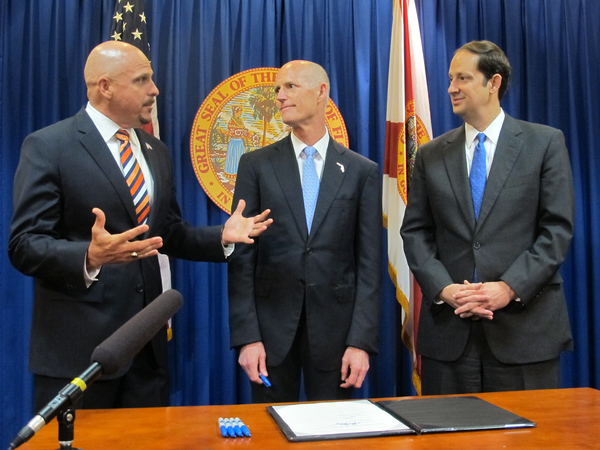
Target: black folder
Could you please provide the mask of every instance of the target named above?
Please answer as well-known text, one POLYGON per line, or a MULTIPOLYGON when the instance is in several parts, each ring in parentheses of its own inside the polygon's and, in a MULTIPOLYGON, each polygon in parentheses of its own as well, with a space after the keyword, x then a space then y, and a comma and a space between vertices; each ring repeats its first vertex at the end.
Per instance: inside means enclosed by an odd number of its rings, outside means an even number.
POLYGON ((291 442, 388 436, 407 434, 417 434, 535 427, 536 423, 474 396, 457 396, 455 397, 423 397, 408 399, 385 400, 374 402, 367 400, 356 400, 336 402, 320 402, 267 406, 267 410, 273 418, 287 439, 291 442), (324 432, 323 425, 328 426, 333 425, 324 432), (287 415, 291 411, 297 415, 287 415))
POLYGON ((377 402, 376 404, 400 420, 420 434, 431 433, 515 428, 528 427, 535 427, 536 423, 474 396, 462 396, 460 397, 438 397, 410 399, 386 400, 377 402))

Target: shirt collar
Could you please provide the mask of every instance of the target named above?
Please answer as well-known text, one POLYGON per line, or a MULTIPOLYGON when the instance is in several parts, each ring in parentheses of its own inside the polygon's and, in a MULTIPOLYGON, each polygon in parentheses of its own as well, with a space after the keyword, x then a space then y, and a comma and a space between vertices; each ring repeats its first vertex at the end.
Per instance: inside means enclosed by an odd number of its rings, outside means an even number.
POLYGON ((485 130, 479 131, 472 126, 465 122, 465 127, 466 139, 467 147, 471 147, 474 141, 477 137, 478 133, 482 132, 486 135, 486 139, 490 141, 495 145, 497 145, 499 137, 503 124, 505 117, 505 112, 501 109, 499 114, 485 130))
MULTIPOLYGON (((316 143, 313 146, 317 151, 320 157, 325 160, 326 155, 330 137, 326 128, 323 137, 316 143)), ((303 142, 291 131, 291 139, 295 154, 297 158, 301 158, 302 151, 308 145, 303 142)))
MULTIPOLYGON (((96 109, 88 102, 86 110, 92 121, 100 133, 105 142, 109 141, 121 127, 96 109)), ((137 135, 134 129, 130 128, 131 129, 125 129, 129 134, 131 140, 137 142, 137 135)))

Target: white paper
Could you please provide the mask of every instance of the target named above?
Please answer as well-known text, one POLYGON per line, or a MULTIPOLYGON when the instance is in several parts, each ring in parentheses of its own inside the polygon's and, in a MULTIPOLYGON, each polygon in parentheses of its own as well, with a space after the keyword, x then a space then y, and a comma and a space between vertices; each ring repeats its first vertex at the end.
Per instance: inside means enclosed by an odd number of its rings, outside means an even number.
POLYGON ((277 413, 297 436, 328 435, 363 433, 373 433, 391 431, 410 430, 410 428, 368 400, 355 400, 351 401, 307 403, 288 405, 281 405, 273 406, 277 413))

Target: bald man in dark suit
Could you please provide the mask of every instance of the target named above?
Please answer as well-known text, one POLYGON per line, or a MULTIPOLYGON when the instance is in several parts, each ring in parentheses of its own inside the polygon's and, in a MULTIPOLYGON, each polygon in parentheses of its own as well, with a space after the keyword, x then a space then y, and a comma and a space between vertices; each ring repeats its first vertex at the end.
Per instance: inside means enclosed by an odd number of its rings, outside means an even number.
MULTIPOLYGON (((111 41, 98 45, 89 55, 84 72, 90 102, 77 115, 31 134, 24 141, 14 183, 14 206, 8 250, 11 263, 23 273, 35 278, 29 366, 34 375, 34 396, 37 409, 53 398, 59 390, 88 367, 93 349, 163 291, 158 253, 198 261, 224 262, 231 250, 223 247, 236 242, 250 243, 269 224, 264 215, 246 219, 241 215, 243 204, 223 226, 193 227, 183 221, 175 195, 171 156, 165 144, 138 128, 151 120, 151 113, 158 91, 153 81, 150 63, 140 50, 129 44, 111 41), (149 195, 136 212, 134 195, 124 176, 127 171, 120 155, 121 138, 125 136, 143 175, 143 191, 149 195)), ((85 393, 82 400, 84 408, 161 406, 168 404, 167 331, 165 326, 133 360, 131 364, 109 378, 98 379, 85 393)))
POLYGON ((466 124, 423 145, 418 152, 405 216, 401 231, 408 262, 423 292, 417 343, 422 359, 422 394, 447 394, 490 391, 553 388, 559 387, 559 357, 562 351, 572 348, 572 338, 559 269, 567 254, 574 228, 574 194, 569 160, 563 133, 557 129, 513 119, 500 108, 500 101, 508 86, 511 68, 502 50, 489 41, 470 42, 457 50, 449 69, 450 84, 449 91, 454 111, 466 124), (478 146, 482 146, 482 187, 475 182, 478 146), (477 195, 484 195, 480 203, 476 201, 477 195))
POLYGON ((239 350, 239 361, 253 384, 253 401, 258 402, 295 401, 299 399, 302 374, 307 398, 313 400, 350 398, 354 387, 360 387, 369 369, 369 357, 377 353, 378 345, 382 246, 381 175, 377 164, 335 142, 326 129, 325 110, 329 97, 329 78, 321 66, 308 61, 291 61, 279 70, 276 80, 277 104, 284 122, 293 129, 289 136, 269 146, 244 155, 240 160, 233 205, 241 198, 246 199, 248 212, 270 209, 274 220, 272 228, 258 238, 255 246, 240 245, 229 262, 229 286, 231 345, 239 350), (317 198, 306 191, 309 156, 306 152, 312 148, 315 175, 321 180, 317 198), (265 387, 259 375, 269 376, 272 387, 265 387), (310 220, 305 213, 314 209, 314 216, 310 220))

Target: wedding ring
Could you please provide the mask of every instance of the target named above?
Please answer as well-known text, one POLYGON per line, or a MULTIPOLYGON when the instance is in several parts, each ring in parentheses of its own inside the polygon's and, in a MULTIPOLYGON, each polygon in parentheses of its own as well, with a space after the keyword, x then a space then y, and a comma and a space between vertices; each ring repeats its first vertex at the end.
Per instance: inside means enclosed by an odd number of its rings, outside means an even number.
POLYGON ((133 258, 137 258, 138 256, 137 251, 136 253, 135 251, 131 253, 131 257, 133 258))

